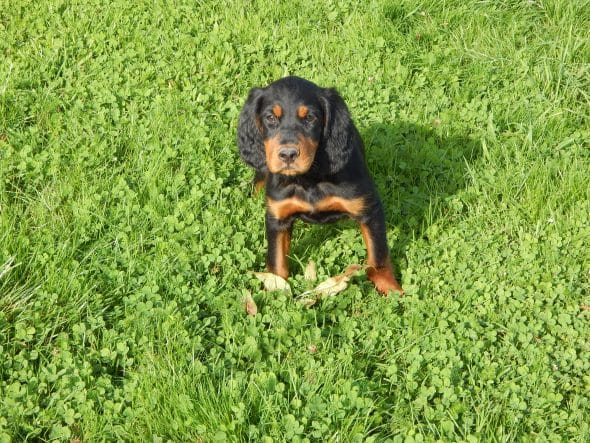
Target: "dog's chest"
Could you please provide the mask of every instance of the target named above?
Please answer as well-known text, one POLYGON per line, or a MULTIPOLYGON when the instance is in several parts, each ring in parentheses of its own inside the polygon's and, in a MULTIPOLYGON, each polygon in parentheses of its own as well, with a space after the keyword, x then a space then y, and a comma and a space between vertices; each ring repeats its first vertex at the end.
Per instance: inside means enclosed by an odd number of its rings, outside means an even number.
POLYGON ((338 188, 332 184, 320 182, 312 186, 306 187, 295 185, 286 188, 280 199, 267 198, 267 207, 270 214, 278 220, 285 220, 294 217, 313 223, 324 223, 336 220, 346 215, 353 217, 359 216, 364 211, 365 203, 363 197, 351 198, 339 195, 335 192, 338 188))

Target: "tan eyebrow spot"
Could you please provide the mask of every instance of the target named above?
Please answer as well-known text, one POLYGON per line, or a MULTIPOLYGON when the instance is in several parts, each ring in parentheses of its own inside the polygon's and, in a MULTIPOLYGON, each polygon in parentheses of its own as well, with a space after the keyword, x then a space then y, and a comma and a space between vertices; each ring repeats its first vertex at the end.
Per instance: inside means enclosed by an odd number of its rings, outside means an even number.
POLYGON ((275 116, 280 119, 282 117, 283 111, 282 107, 279 105, 277 104, 272 107, 272 111, 275 116))
POLYGON ((300 119, 301 118, 305 118, 307 115, 309 111, 309 110, 306 106, 302 105, 298 107, 297 114, 300 119))

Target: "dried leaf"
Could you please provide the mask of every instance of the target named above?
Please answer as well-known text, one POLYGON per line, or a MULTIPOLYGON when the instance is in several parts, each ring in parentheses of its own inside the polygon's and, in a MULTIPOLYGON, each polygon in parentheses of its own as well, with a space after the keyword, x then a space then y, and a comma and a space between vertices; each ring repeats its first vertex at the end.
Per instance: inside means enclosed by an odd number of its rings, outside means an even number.
POLYGON ((310 261, 307 265, 304 272, 304 276, 305 280, 310 281, 316 281, 317 279, 317 269, 316 265, 314 261, 310 261))
POLYGON ((333 277, 329 278, 314 288, 313 291, 321 296, 332 296, 346 289, 351 276, 355 273, 364 268, 360 265, 356 264, 351 264, 353 265, 349 265, 343 273, 333 277))
POLYGON ((346 289, 347 288, 347 284, 350 278, 343 274, 333 277, 331 277, 317 285, 312 291, 317 294, 321 296, 332 296, 346 289))
POLYGON ((312 306, 322 297, 333 296, 346 289, 351 276, 358 271, 363 269, 363 266, 356 264, 349 265, 343 273, 333 277, 331 277, 322 282, 313 289, 305 292, 300 295, 299 302, 301 303, 306 307, 312 306))
MULTIPOLYGON (((298 298, 298 302, 302 304, 304 307, 309 308, 314 305, 316 304, 319 299, 318 297, 305 297, 301 298, 298 298)), ((308 293, 312 291, 307 291, 308 293)))
POLYGON ((250 292, 249 291, 245 291, 244 304, 244 308, 246 312, 249 316, 255 316, 257 313, 257 306, 250 292))
POLYGON ((272 273, 264 272, 254 272, 254 275, 263 283, 265 290, 269 291, 284 290, 291 292, 291 288, 287 281, 281 277, 272 273))
POLYGON ((586 311, 590 311, 590 305, 584 305, 579 307, 581 308, 579 309, 586 311))
POLYGON ((364 266, 356 264, 350 264, 346 269, 343 274, 349 277, 356 273, 358 271, 362 270, 367 266, 364 266))

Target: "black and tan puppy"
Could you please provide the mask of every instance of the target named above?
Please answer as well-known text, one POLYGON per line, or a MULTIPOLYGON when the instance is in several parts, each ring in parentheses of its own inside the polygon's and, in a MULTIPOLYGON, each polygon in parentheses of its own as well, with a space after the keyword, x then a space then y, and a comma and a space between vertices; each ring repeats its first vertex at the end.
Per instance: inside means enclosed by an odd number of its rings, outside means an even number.
POLYGON ((252 88, 240 115, 238 127, 237 142, 242 159, 256 171, 255 182, 257 190, 266 186, 266 226, 268 242, 267 267, 269 271, 284 278, 288 277, 288 256, 293 223, 297 219, 315 223, 328 223, 347 216, 358 222, 367 250, 367 275, 381 293, 386 294, 390 291, 403 292, 393 273, 387 245, 384 211, 374 184, 365 164, 363 143, 344 102, 335 90, 323 88, 299 77, 285 77, 264 88, 252 88))

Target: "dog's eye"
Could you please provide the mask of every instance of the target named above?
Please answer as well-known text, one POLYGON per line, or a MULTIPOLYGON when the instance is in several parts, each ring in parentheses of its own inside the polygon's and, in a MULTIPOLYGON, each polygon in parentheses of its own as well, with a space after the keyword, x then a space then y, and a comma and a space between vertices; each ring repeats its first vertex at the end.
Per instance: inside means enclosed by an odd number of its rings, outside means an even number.
POLYGON ((317 119, 316 117, 310 114, 309 114, 305 116, 303 120, 306 125, 312 125, 317 119))
POLYGON ((265 121, 268 126, 276 126, 278 123, 278 118, 273 114, 267 114, 269 115, 265 116, 265 121))

